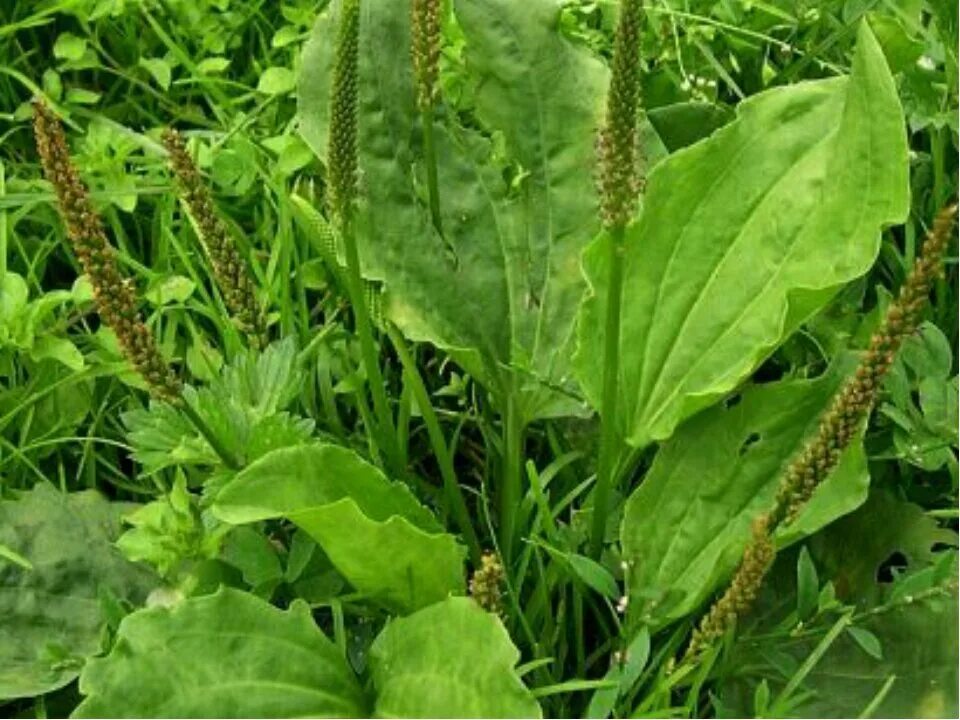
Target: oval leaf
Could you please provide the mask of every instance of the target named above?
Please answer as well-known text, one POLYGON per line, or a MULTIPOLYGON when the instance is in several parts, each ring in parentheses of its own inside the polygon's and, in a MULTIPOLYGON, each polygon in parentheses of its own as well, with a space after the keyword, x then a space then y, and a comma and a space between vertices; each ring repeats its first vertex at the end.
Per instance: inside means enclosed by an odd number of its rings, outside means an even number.
POLYGON ((236 525, 284 516, 306 531, 324 549, 333 564, 356 589, 379 600, 393 610, 408 612, 464 591, 463 567, 464 549, 451 534, 444 533, 439 523, 416 499, 405 485, 389 481, 380 471, 349 450, 333 445, 320 444, 281 449, 268 453, 238 474, 218 495, 213 509, 218 518, 236 525))
POLYGON ((86 658, 100 650, 100 639, 105 622, 99 600, 112 597, 140 603, 158 580, 142 567, 126 561, 113 545, 120 532, 120 517, 132 506, 109 502, 96 492, 63 494, 42 483, 15 501, 0 501, 0 613, 0 699, 37 696, 64 686, 77 676, 86 658))
POLYGON ((540 718, 541 712, 538 703, 514 671, 520 655, 499 619, 481 609, 472 599, 451 598, 404 618, 391 621, 371 646, 370 664, 377 695, 375 715, 383 717, 540 718))
POLYGON ((109 655, 88 664, 81 677, 80 690, 86 697, 72 717, 210 717, 231 718, 254 717, 361 717, 367 714, 364 698, 352 670, 334 644, 316 627, 307 604, 297 601, 285 613, 253 595, 224 588, 213 595, 189 599, 172 608, 153 608, 134 613, 122 621, 115 647, 109 655))
MULTIPOLYGON (((360 34, 360 74, 359 162, 364 179, 358 236, 365 274, 385 283, 385 311, 408 337, 456 351, 457 358, 479 380, 499 391, 501 380, 513 382, 507 367, 519 369, 523 413, 527 419, 583 409, 581 402, 548 390, 537 380, 560 386, 569 384, 576 312, 585 287, 579 268, 580 253, 599 227, 591 174, 595 135, 608 73, 588 49, 569 42, 559 31, 560 5, 552 0, 456 0, 457 19, 466 41, 466 69, 477 89, 476 113, 485 128, 503 138, 505 148, 495 148, 486 134, 458 126, 453 113, 435 123, 443 238, 432 227, 426 206, 419 120, 410 63, 395 63, 396 57, 410 57, 409 8, 402 3, 369 3, 364 6, 360 34), (503 178, 504 150, 511 163, 524 169, 513 187, 503 178)), ((320 17, 304 53, 299 84, 301 134, 321 159, 326 153, 333 32, 340 3, 333 2, 330 11, 320 17)))
MULTIPOLYGON (((708 139, 671 155, 651 171, 642 216, 628 231, 621 331, 620 422, 623 436, 637 448, 668 438, 683 419, 716 401, 746 378, 773 349, 846 283, 868 271, 878 251, 881 227, 905 220, 908 211, 907 150, 903 117, 893 82, 878 45, 865 24, 861 28, 851 76, 794 85, 753 96, 739 106, 737 119, 708 139)), ((595 406, 599 400, 609 237, 603 236, 584 255, 584 269, 594 293, 582 306, 577 369, 584 390, 595 406)))

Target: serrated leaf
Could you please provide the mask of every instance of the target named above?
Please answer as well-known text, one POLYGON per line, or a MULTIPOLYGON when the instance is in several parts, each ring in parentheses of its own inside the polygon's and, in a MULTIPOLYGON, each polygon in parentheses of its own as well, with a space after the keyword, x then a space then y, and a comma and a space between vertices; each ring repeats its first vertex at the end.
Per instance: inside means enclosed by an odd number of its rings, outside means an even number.
POLYGON ((107 501, 98 493, 91 491, 63 495, 42 482, 17 500, 0 501, 0 543, 17 562, 0 560, 0 677, 0 699, 37 696, 62 687, 76 678, 86 658, 98 652, 104 622, 99 599, 104 593, 139 604, 158 580, 143 568, 126 561, 112 545, 120 531, 120 515, 131 506, 107 501))
POLYGON ((284 516, 313 537, 346 579, 360 591, 401 612, 408 612, 464 591, 463 566, 464 550, 402 484, 390 482, 381 472, 348 449, 332 445, 315 444, 272 451, 243 470, 218 493, 213 508, 216 517, 236 525, 284 516))
POLYGON ((538 718, 542 716, 537 702, 516 674, 515 667, 521 656, 497 617, 482 610, 472 599, 451 598, 419 611, 411 616, 391 621, 373 643, 370 652, 370 663, 376 694, 375 714, 380 717, 538 718))
MULTIPOLYGON (((849 358, 823 377, 810 381, 792 380, 750 387, 724 405, 715 406, 686 422, 660 449, 642 485, 628 498, 620 531, 624 558, 630 565, 629 579, 632 602, 640 606, 650 598, 663 598, 645 609, 654 628, 691 613, 736 566, 750 537, 753 518, 772 507, 783 470, 815 430, 819 418, 853 364, 849 358)), ((852 511, 866 499, 869 478, 862 446, 858 441, 845 451, 837 468, 819 488, 796 521, 777 532, 780 546, 807 536, 838 517, 852 511)))
MULTIPOLYGON (((908 212, 907 149, 903 118, 895 88, 878 45, 865 24, 860 28, 851 77, 802 83, 761 93, 739 104, 736 120, 706 139, 668 157, 650 172, 642 214, 627 231, 620 349, 619 424, 623 437, 637 448, 668 438, 682 420, 716 401, 743 381, 781 342, 846 283, 868 271, 877 255, 881 227, 904 220, 908 212)), ((584 255, 584 269, 593 292, 581 308, 577 371, 582 387, 595 407, 599 403, 609 237, 602 234, 584 255)))
POLYGON ((154 608, 131 614, 121 623, 115 648, 107 657, 90 662, 81 676, 80 690, 86 697, 71 717, 212 717, 231 718, 254 717, 363 717, 366 703, 352 670, 334 644, 317 628, 305 603, 296 602, 285 612, 254 596, 231 589, 221 589, 217 594, 185 600, 171 608, 154 608))

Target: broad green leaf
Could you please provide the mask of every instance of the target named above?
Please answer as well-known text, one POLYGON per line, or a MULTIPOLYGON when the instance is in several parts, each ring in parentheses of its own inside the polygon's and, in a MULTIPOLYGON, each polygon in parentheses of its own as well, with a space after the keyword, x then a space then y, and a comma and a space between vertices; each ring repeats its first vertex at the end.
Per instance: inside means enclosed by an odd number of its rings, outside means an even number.
MULTIPOLYGON (((866 25, 861 26, 851 76, 778 88, 747 99, 739 106, 736 120, 706 139, 668 157, 650 172, 642 214, 628 230, 621 335, 619 425, 626 440, 637 448, 668 438, 680 422, 735 388, 763 359, 846 283, 867 271, 877 256, 881 227, 905 220, 908 208, 907 151, 903 118, 895 88, 881 52, 866 25)), ((602 234, 584 255, 584 269, 593 291, 582 307, 576 363, 580 382, 594 406, 599 400, 609 238, 602 234)))
POLYGON ((411 616, 391 621, 373 643, 370 652, 370 664, 376 695, 375 714, 380 717, 540 718, 541 712, 538 703, 516 674, 515 667, 520 657, 506 630, 497 617, 481 609, 471 598, 451 598, 419 611, 411 616))
POLYGON ((335 445, 316 444, 272 451, 243 470, 217 496, 213 513, 226 522, 241 524, 282 516, 292 521, 317 541, 340 572, 357 589, 397 611, 408 612, 464 591, 463 566, 464 549, 444 530, 430 512, 420 504, 405 485, 389 481, 379 470, 349 450, 335 445))
POLYGON ((42 483, 18 499, 0 502, 0 579, 0 699, 41 695, 66 685, 78 675, 86 658, 98 652, 105 620, 100 604, 111 597, 140 604, 157 580, 143 568, 126 561, 112 544, 120 532, 120 516, 131 506, 109 502, 95 491, 63 494, 42 483))
MULTIPOLYGON (((656 628, 690 613, 733 571, 750 536, 752 519, 772 507, 782 471, 814 431, 821 413, 827 408, 850 363, 845 362, 823 377, 810 381, 788 381, 750 387, 724 405, 719 405, 687 421, 660 449, 645 480, 627 501, 621 531, 624 558, 629 564, 629 589, 633 607, 650 614, 649 621, 656 628)), ((797 520, 778 533, 780 546, 798 540, 859 506, 866 498, 869 479, 862 447, 858 441, 845 452, 838 467, 817 491, 797 520)))
POLYGON ((54 43, 53 50, 54 57, 61 59, 75 61, 81 59, 87 47, 87 40, 68 32, 64 32, 59 35, 54 43))
MULTIPOLYGON (((581 250, 598 228, 592 173, 595 134, 606 85, 606 69, 590 52, 567 41, 558 30, 560 4, 552 0, 456 0, 455 11, 466 42, 467 68, 477 83, 476 112, 486 131, 497 136, 499 146, 480 133, 457 126, 454 118, 436 123, 444 238, 433 230, 425 207, 419 121, 409 63, 396 63, 396 57, 409 57, 409 10, 403 3, 365 2, 361 19, 359 148, 364 202, 359 234, 365 274, 385 284, 387 314, 409 337, 451 350, 474 375, 498 392, 512 385, 527 385, 523 402, 526 419, 582 408, 563 394, 546 392, 540 382, 559 387, 569 383, 575 313, 585 286, 578 267, 581 250), (507 162, 521 175, 511 184, 504 177, 507 162)), ((320 18, 305 50, 299 87, 301 132, 309 145, 323 158, 327 141, 332 29, 339 4, 320 18)))
POLYGON ((137 612, 122 620, 114 649, 108 656, 90 662, 80 678, 80 690, 86 697, 72 717, 210 717, 231 718, 254 717, 363 717, 366 703, 353 672, 334 644, 316 627, 307 604, 297 601, 285 612, 252 595, 223 588, 215 594, 186 600, 171 608, 153 608, 137 612))

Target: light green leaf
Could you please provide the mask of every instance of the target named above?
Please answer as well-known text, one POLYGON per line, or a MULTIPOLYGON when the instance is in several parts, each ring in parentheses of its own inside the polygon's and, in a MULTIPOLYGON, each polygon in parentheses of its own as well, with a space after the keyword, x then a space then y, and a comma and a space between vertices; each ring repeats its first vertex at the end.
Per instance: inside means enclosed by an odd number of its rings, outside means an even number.
POLYGON ((81 88, 69 88, 66 93, 66 102, 81 105, 92 105, 98 103, 102 93, 81 88))
POLYGON ((206 58, 198 63, 197 69, 200 74, 219 74, 226 70, 230 64, 230 60, 224 57, 215 56, 206 58))
POLYGON ((35 340, 30 351, 30 357, 35 361, 41 361, 45 359, 52 359, 60 362, 71 370, 76 371, 82 370, 86 362, 81 352, 70 340, 49 335, 45 335, 35 340))
MULTIPOLYGON (((584 286, 579 270, 579 254, 598 226, 591 171, 595 134, 606 85, 606 69, 590 52, 567 41, 558 30, 559 4, 550 0, 458 0, 454 7, 466 41, 467 67, 477 84, 476 111, 485 128, 501 137, 509 160, 523 174, 510 184, 504 177, 503 159, 485 136, 450 123, 436 125, 444 239, 432 229, 424 201, 424 169, 410 63, 396 64, 395 57, 409 57, 409 9, 401 3, 368 3, 363 6, 360 45, 360 163, 364 180, 359 238, 366 275, 385 284, 385 311, 409 337, 450 349, 478 379, 499 392, 511 384, 525 385, 523 413, 527 419, 583 409, 561 393, 546 392, 540 382, 561 387, 569 385, 574 319, 584 286)), ((333 2, 331 11, 320 17, 304 53, 299 85, 301 133, 321 159, 326 152, 333 28, 339 5, 333 2)))
POLYGON ((98 652, 104 620, 100 603, 108 595, 139 604, 157 580, 143 568, 126 561, 112 545, 120 531, 120 515, 131 506, 109 502, 93 491, 63 494, 42 483, 16 500, 0 501, 0 556, 14 561, 0 561, 0 699, 35 696, 60 688, 76 678, 86 658, 98 652))
POLYGON ((296 87, 296 76, 291 69, 283 67, 270 67, 265 70, 261 76, 258 83, 257 90, 262 93, 270 95, 278 95, 290 92, 296 87))
POLYGON ((370 663, 377 699, 374 713, 379 717, 540 718, 541 712, 538 703, 516 674, 515 667, 520 657, 507 632, 497 617, 482 610, 472 599, 452 598, 426 608, 408 617, 392 620, 371 646, 370 663))
POLYGON ((303 32, 301 28, 293 25, 286 25, 279 28, 274 34, 271 40, 271 46, 275 48, 284 47, 298 40, 303 32))
MULTIPOLYGON (((669 437, 680 422, 735 388, 764 358, 843 286, 869 269, 878 252, 881 227, 905 220, 908 211, 907 152, 904 123, 895 87, 881 52, 866 25, 861 26, 851 77, 802 83, 759 94, 740 103, 736 120, 707 139, 674 154, 656 166, 649 175, 644 210, 628 231, 621 331, 620 428, 629 443, 640 448, 669 437)), ((594 294, 582 306, 576 363, 581 384, 594 406, 599 400, 609 237, 602 235, 585 253, 583 266, 594 294)))
POLYGON ((172 73, 170 63, 161 58, 141 58, 138 64, 146 70, 163 90, 168 90, 170 86, 172 73))
POLYGON ((179 275, 172 275, 163 279, 149 288, 144 294, 145 298, 154 305, 160 306, 172 303, 183 303, 192 295, 195 289, 195 283, 187 277, 179 275))
POLYGON ((68 32, 59 34, 54 44, 53 49, 54 56, 59 59, 74 61, 80 60, 83 56, 87 47, 87 40, 68 32))
POLYGON ((29 345, 32 340, 32 336, 25 328, 26 313, 29 300, 29 290, 26 282, 23 277, 16 273, 8 272, 0 279, 0 343, 12 342, 18 345, 29 345))
POLYGON ((86 697, 72 717, 210 717, 231 718, 254 717, 361 717, 366 715, 365 700, 352 670, 336 647, 317 627, 306 604, 297 601, 285 612, 252 595, 223 588, 215 594, 186 600, 171 608, 154 608, 133 613, 122 621, 114 649, 107 657, 90 662, 81 676, 80 690, 86 697))
POLYGON ((315 444, 272 451, 249 466, 219 492, 214 507, 214 515, 229 523, 239 524, 279 517, 290 519, 318 542, 335 566, 356 589, 399 611, 408 612, 464 591, 463 566, 464 550, 416 499, 405 485, 390 482, 381 472, 348 449, 333 445, 315 444))
MULTIPOLYGON (((817 422, 852 363, 848 361, 814 381, 787 381, 744 389, 737 402, 715 407, 689 420, 660 449, 646 478, 626 503, 621 531, 624 558, 629 564, 630 604, 649 614, 649 622, 656 628, 691 613, 734 569, 751 534, 752 519, 772 507, 782 471, 816 428, 817 422)), ((797 520, 777 533, 780 546, 798 540, 859 506, 866 498, 869 479, 862 447, 857 441, 843 455, 838 467, 816 492, 797 520)))
POLYGON ((871 657, 876 660, 882 660, 882 646, 880 640, 871 632, 867 629, 855 626, 847 627, 847 632, 864 651, 871 657))

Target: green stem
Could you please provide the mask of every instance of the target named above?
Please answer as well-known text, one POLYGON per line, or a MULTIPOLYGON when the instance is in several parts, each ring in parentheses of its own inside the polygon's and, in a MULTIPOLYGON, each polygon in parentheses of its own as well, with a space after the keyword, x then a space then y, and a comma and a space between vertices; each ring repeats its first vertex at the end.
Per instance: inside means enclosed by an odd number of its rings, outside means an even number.
POLYGON ((602 393, 600 414, 601 424, 601 434, 590 547, 590 554, 595 559, 599 559, 602 549, 611 489, 614 483, 619 446, 616 424, 619 365, 620 325, 623 279, 623 257, 624 228, 619 226, 610 230, 608 259, 609 275, 606 302, 605 328, 602 373, 602 393))
POLYGON ((350 219, 345 219, 341 231, 346 257, 348 291, 361 347, 361 353, 371 393, 378 426, 377 430, 371 429, 378 438, 378 443, 386 455, 390 470, 398 472, 401 468, 397 466, 396 435, 386 393, 384 380, 378 361, 378 355, 374 339, 372 323, 366 303, 356 240, 353 234, 350 219))
POLYGON ((503 423, 503 480, 501 488, 501 552, 506 566, 509 567, 512 561, 513 544, 515 539, 517 510, 521 497, 521 477, 523 460, 524 428, 516 397, 511 386, 507 399, 503 423))
POLYGON ((241 464, 239 460, 225 447, 221 441, 193 407, 184 399, 179 408, 201 434, 227 468, 234 470, 241 470, 241 464))
POLYGON ((433 224, 437 232, 442 236, 442 228, 439 197, 437 161, 434 133, 433 116, 433 107, 427 107, 421 111, 422 130, 427 176, 430 212, 433 224))
POLYGON ((388 324, 387 331, 402 365, 408 382, 421 413, 433 450, 438 462, 448 503, 458 526, 466 541, 474 564, 480 563, 481 549, 462 490, 457 480, 452 457, 445 439, 437 416, 419 371, 402 335, 396 327, 388 324))

